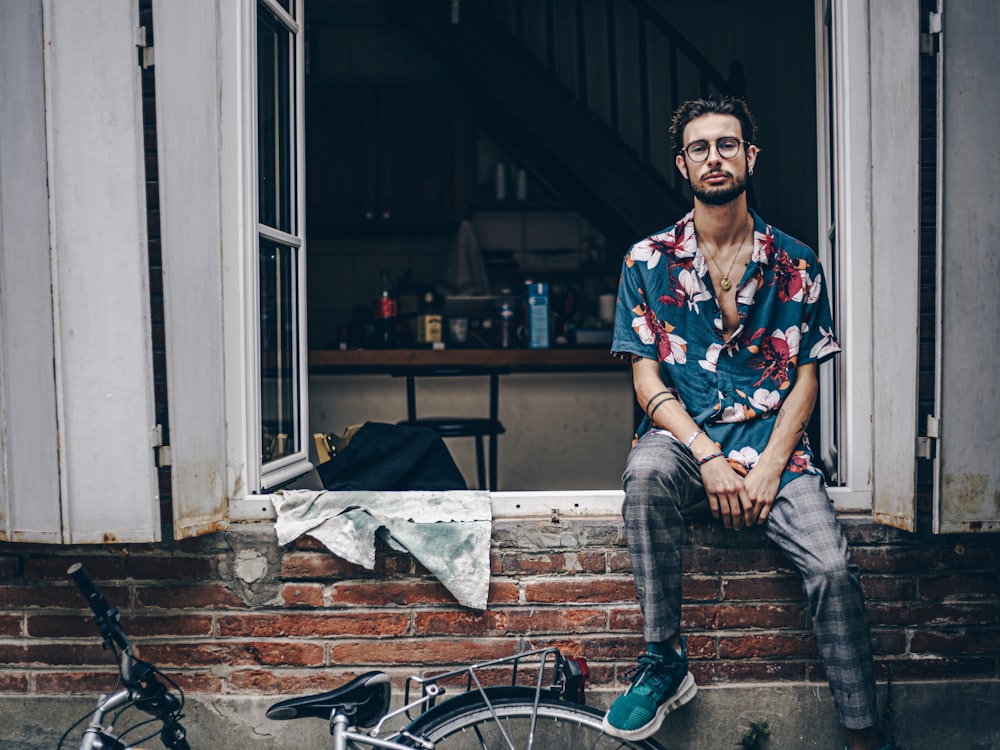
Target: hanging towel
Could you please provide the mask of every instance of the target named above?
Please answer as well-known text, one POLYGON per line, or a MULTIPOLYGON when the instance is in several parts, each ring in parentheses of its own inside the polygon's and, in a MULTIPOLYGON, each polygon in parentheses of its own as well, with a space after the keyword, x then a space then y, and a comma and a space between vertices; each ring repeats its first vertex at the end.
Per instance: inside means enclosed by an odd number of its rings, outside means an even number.
POLYGON ((458 295, 488 295, 490 290, 489 281, 479 242, 471 222, 463 220, 459 226, 455 242, 455 247, 440 281, 441 290, 445 296, 458 295))
POLYGON ((273 501, 278 516, 275 526, 279 544, 286 545, 305 533, 316 539, 341 558, 370 570, 375 566, 375 537, 380 536, 394 549, 409 552, 449 590, 460 604, 478 610, 486 610, 490 573, 489 555, 492 524, 490 499, 488 491, 406 492, 284 490, 275 494, 273 501))

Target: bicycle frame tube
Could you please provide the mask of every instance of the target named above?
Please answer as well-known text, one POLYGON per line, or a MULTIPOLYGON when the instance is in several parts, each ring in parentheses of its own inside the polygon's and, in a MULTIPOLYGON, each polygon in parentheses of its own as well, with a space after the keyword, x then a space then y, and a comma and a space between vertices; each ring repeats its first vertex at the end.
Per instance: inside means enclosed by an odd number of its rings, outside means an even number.
POLYGON ((131 691, 127 688, 123 687, 109 696, 104 695, 100 696, 97 707, 93 713, 90 722, 84 732, 79 750, 96 750, 96 743, 101 733, 105 731, 103 720, 105 715, 129 703, 132 699, 131 691))

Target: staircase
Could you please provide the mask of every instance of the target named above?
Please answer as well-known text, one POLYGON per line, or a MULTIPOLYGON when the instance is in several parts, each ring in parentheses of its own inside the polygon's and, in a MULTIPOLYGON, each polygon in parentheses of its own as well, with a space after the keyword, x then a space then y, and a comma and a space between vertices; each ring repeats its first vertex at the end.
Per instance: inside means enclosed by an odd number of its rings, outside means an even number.
POLYGON ((564 198, 572 202, 614 246, 624 246, 671 223, 691 206, 674 165, 667 130, 671 112, 684 100, 713 93, 743 94, 742 70, 735 66, 728 78, 719 73, 700 53, 644 0, 391 0, 389 7, 468 87, 473 103, 494 136, 564 198))

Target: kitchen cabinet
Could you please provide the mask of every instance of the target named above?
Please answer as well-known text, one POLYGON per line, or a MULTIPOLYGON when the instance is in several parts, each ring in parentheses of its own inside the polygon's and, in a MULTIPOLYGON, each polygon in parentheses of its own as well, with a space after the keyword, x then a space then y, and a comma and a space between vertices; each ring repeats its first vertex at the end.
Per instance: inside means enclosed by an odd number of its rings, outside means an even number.
POLYGON ((313 79, 307 84, 306 109, 306 175, 307 225, 311 234, 337 236, 406 234, 425 229, 441 230, 460 221, 466 212, 467 161, 468 144, 465 103, 459 88, 444 86, 352 86, 327 84, 313 79))

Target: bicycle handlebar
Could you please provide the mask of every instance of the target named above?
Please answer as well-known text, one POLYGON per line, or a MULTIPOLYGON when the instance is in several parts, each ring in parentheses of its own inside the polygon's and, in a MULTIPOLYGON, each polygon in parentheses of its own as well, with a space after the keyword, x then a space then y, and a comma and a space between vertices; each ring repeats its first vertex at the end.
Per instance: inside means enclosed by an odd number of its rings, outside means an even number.
POLYGON ((67 574, 71 577, 86 600, 94 614, 97 625, 105 641, 112 641, 121 649, 126 652, 131 653, 131 646, 120 624, 120 614, 117 608, 110 606, 81 563, 75 563, 68 569, 67 574))
POLYGON ((119 610, 108 603, 81 563, 74 563, 67 571, 68 576, 74 581, 95 616, 95 622, 107 646, 115 643, 122 652, 120 674, 128 700, 141 710, 161 720, 163 726, 159 737, 164 746, 176 750, 189 750, 185 731, 179 721, 183 702, 157 679, 157 671, 154 665, 134 658, 130 643, 121 624, 119 610))

